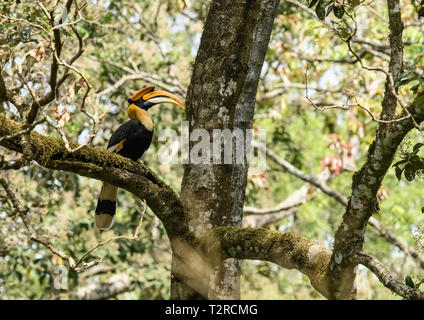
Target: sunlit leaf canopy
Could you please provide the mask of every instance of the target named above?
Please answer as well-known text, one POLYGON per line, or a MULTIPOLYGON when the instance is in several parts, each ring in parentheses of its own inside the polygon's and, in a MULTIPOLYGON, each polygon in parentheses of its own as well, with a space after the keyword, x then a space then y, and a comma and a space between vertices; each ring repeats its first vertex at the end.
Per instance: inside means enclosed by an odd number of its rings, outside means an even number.
MULTIPOLYGON (((358 28, 351 42, 352 48, 367 66, 387 68, 389 59, 387 10, 385 2, 380 0, 366 2, 343 15, 334 8, 323 21, 323 12, 305 1, 288 0, 280 3, 258 90, 254 127, 266 130, 267 147, 307 174, 319 174, 327 167, 333 174, 329 186, 349 196, 353 172, 363 164, 367 150, 375 134, 377 124, 370 115, 378 117, 384 92, 385 73, 362 69, 344 42, 355 20, 358 28)), ((127 98, 145 85, 152 84, 184 98, 208 8, 209 1, 93 1, 77 1, 84 8, 77 17, 69 15, 58 30, 63 40, 62 59, 69 60, 79 51, 79 41, 72 28, 76 29, 84 44, 84 51, 67 77, 59 95, 61 99, 52 102, 44 114, 50 120, 35 127, 38 132, 68 139, 69 143, 89 144, 104 148, 112 132, 127 119, 127 98), (72 26, 65 23, 82 19, 72 26)), ((44 299, 73 297, 79 288, 109 279, 113 275, 127 273, 131 279, 129 289, 117 297, 129 299, 169 299, 170 248, 164 229, 158 219, 147 209, 139 241, 116 241, 97 249, 92 256, 102 258, 104 271, 92 277, 71 272, 68 290, 52 290, 54 267, 64 263, 39 244, 29 241, 22 222, 5 194, 0 193, 0 298, 44 299)), ((6 172, 23 204, 30 208, 34 228, 67 253, 79 257, 99 240, 115 235, 132 233, 137 226, 143 205, 127 192, 120 191, 116 222, 113 230, 96 237, 92 229, 92 213, 96 204, 100 182, 69 173, 47 170, 32 162, 22 170, 6 172)), ((30 99, 33 93, 48 91, 48 76, 53 50, 48 46, 51 26, 37 2, 61 16, 66 3, 52 1, 1 1, 0 57, 8 82, 23 98, 30 99)), ((423 208, 421 170, 418 166, 412 180, 406 174, 398 181, 394 167, 386 175, 379 193, 381 211, 376 218, 395 232, 397 237, 422 253, 423 208)), ((242 265, 242 299, 322 299, 311 287, 306 277, 295 271, 284 270, 268 262, 244 261, 242 265)), ((296 232, 331 247, 334 233, 341 221, 344 207, 330 196, 311 188, 307 201, 292 214, 269 225, 271 229, 296 232)), ((400 98, 407 104, 422 82, 424 26, 413 5, 406 1, 403 5, 405 70, 401 82, 397 83, 400 98)), ((305 184, 268 158, 264 174, 250 173, 245 206, 268 208, 275 206, 305 184)), ((164 104, 150 110, 156 132, 153 143, 142 161, 176 190, 180 188, 184 168, 181 164, 159 163, 158 150, 166 142, 158 141, 158 133, 170 127, 180 134, 182 117, 177 109, 164 104)), ((387 266, 400 278, 407 278, 417 284, 423 277, 423 272, 410 257, 369 228, 366 237, 365 248, 387 266)), ((360 267, 357 283, 359 299, 397 299, 365 268, 360 267)), ((395 162, 404 160, 423 139, 419 132, 413 130, 402 144, 395 162)), ((22 117, 12 104, 4 103, 0 108, 9 118, 19 121, 22 117)), ((1 157, 10 160, 17 156, 2 149, 1 157)), ((416 156, 424 156, 419 148, 416 156)))

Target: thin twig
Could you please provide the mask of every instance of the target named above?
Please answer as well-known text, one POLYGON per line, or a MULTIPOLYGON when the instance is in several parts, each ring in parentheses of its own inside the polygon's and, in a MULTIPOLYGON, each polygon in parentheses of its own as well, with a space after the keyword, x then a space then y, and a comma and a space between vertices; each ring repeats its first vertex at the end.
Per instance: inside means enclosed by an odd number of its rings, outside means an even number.
POLYGON ((390 120, 385 120, 375 117, 369 109, 363 106, 358 102, 356 97, 354 97, 356 103, 352 104, 348 103, 349 99, 348 97, 343 104, 337 104, 325 106, 319 106, 310 98, 308 90, 309 90, 308 85, 308 65, 305 71, 305 98, 313 107, 319 111, 324 111, 330 109, 337 109, 348 110, 354 107, 358 107, 366 112, 372 119, 372 121, 379 123, 391 123, 400 122, 404 120, 412 117, 408 110, 408 115, 402 117, 390 120))
POLYGON ((407 299, 424 300, 424 292, 414 288, 409 287, 404 283, 394 278, 386 268, 377 259, 370 255, 362 251, 358 252, 355 256, 350 259, 351 260, 361 264, 368 268, 371 272, 375 274, 382 284, 389 289, 399 295, 407 299))
POLYGON ((18 214, 21 218, 29 234, 30 241, 31 240, 41 244, 54 254, 68 262, 69 267, 79 273, 91 268, 102 262, 100 258, 94 260, 87 263, 83 263, 82 267, 78 267, 83 261, 92 252, 98 248, 114 240, 123 239, 134 240, 138 240, 139 235, 143 219, 147 206, 146 202, 144 200, 144 208, 141 214, 140 221, 135 231, 133 236, 116 236, 99 243, 82 255, 82 257, 78 259, 76 263, 74 258, 66 254, 60 250, 51 242, 38 235, 35 230, 31 225, 27 215, 30 210, 29 208, 23 206, 17 198, 16 195, 9 186, 10 184, 4 177, 0 176, 0 184, 3 188, 8 196, 18 214))
POLYGON ((142 210, 140 221, 134 233, 134 235, 130 236, 125 235, 117 236, 112 237, 104 241, 98 243, 93 247, 81 256, 81 258, 76 262, 75 266, 77 266, 89 255, 95 250, 100 247, 112 241, 122 239, 134 240, 138 240, 139 235, 143 220, 143 219, 147 206, 145 201, 143 201, 144 205, 143 212, 142 210))

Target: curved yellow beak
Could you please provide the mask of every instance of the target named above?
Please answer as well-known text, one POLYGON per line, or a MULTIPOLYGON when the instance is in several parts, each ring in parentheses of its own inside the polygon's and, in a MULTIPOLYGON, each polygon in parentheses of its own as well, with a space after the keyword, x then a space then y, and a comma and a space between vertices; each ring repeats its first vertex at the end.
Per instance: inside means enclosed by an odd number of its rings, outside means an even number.
POLYGON ((184 106, 180 99, 174 95, 170 93, 165 91, 158 90, 156 91, 151 91, 141 97, 144 99, 142 100, 149 101, 155 104, 162 103, 171 103, 176 105, 184 109, 184 106))

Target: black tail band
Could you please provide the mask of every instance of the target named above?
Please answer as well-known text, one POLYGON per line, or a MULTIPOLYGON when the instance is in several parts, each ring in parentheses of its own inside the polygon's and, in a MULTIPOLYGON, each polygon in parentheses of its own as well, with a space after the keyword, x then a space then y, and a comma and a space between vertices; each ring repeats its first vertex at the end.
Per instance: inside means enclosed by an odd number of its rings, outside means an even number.
POLYGON ((98 201, 95 213, 98 214, 108 214, 112 216, 116 215, 115 214, 116 208, 116 201, 98 199, 98 201))

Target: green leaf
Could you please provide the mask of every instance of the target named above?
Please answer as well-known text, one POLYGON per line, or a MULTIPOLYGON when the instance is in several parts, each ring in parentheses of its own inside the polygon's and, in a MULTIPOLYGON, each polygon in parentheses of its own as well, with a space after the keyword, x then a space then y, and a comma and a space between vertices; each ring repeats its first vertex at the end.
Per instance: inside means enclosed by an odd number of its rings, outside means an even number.
POLYGON ((414 283, 411 277, 410 276, 406 276, 405 279, 405 284, 410 287, 414 289, 415 287, 414 283))
POLYGON ((16 270, 15 269, 15 273, 19 281, 23 280, 22 279, 22 273, 16 270))
POLYGON ((343 6, 339 7, 340 6, 334 6, 334 9, 333 7, 334 14, 337 18, 341 19, 343 17, 344 13, 345 13, 344 8, 343 6))
POLYGON ((395 169, 395 174, 399 182, 401 179, 402 171, 397 165, 395 169))
POLYGON ((416 172, 413 168, 412 165, 408 164, 405 168, 404 175, 406 180, 410 182, 414 180, 416 172))
POLYGON ((310 8, 311 8, 319 1, 317 0, 312 0, 308 6, 310 8))
POLYGON ((420 17, 424 17, 424 6, 422 6, 418 11, 418 16, 420 17))
POLYGON ((398 166, 401 164, 408 162, 406 161, 408 160, 404 159, 402 160, 401 160, 397 162, 394 164, 393 163, 393 167, 398 166))
MULTIPOLYGON (((423 164, 421 158, 415 154, 415 155, 412 156, 409 161, 410 164, 412 169, 415 171, 419 170, 423 168, 423 164)), ((416 153, 420 150, 416 150, 415 153, 416 153)))
POLYGON ((424 144, 422 143, 418 143, 414 145, 413 150, 415 151, 420 149, 424 144))
POLYGON ((324 20, 325 18, 325 14, 326 12, 325 7, 325 3, 323 1, 319 1, 315 9, 317 16, 320 20, 324 20))

